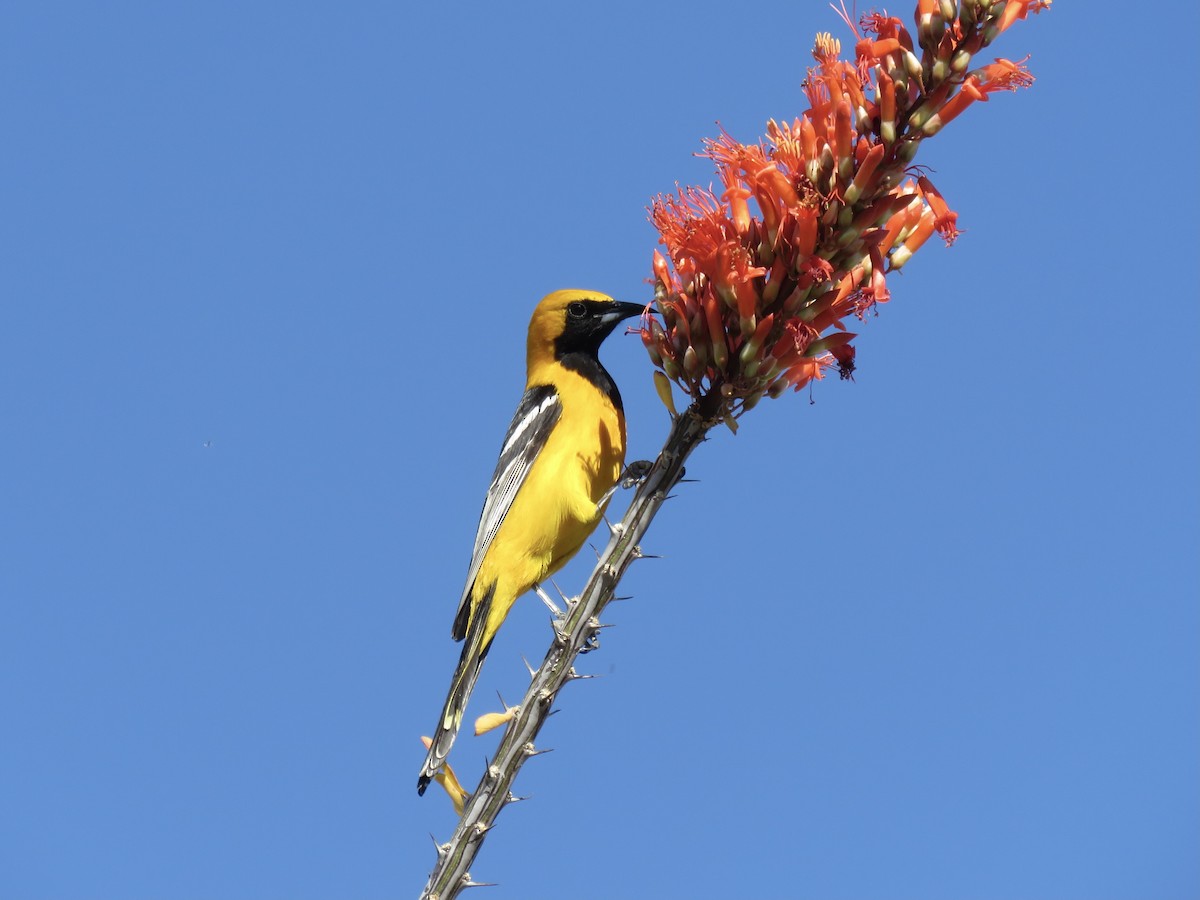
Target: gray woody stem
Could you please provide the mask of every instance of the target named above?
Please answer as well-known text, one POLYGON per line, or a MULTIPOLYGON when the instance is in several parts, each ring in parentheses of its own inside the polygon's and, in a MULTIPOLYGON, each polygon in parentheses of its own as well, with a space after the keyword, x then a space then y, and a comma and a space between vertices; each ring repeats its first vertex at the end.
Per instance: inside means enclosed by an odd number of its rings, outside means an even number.
POLYGON ((576 658, 598 631, 600 614, 613 597, 618 582, 632 561, 642 555, 638 544, 656 513, 682 476, 684 463, 714 422, 712 414, 704 414, 716 398, 706 397, 675 419, 670 434, 645 480, 641 483, 621 523, 614 528, 609 541, 580 596, 569 605, 563 620, 555 622, 556 634, 541 666, 537 670, 514 718, 509 722, 495 755, 468 801, 450 841, 438 847, 438 860, 421 895, 422 900, 449 900, 474 883, 468 871, 502 807, 516 799, 510 791, 523 761, 535 754, 534 741, 549 715, 560 688, 577 676, 573 667, 576 658))

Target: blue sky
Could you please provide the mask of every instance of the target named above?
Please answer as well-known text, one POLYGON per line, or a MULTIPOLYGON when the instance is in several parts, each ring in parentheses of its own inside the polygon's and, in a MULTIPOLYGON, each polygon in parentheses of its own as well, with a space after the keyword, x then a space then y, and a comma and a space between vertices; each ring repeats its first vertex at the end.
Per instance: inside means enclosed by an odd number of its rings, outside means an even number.
MULTIPOLYGON (((840 25, 824 2, 739 13, 733 4, 341 4, 10 4, 0 30, 0 287, 0 459, 0 898, 377 898, 416 895, 454 818, 443 795, 415 796, 414 780, 458 652, 448 636, 484 491, 523 380, 523 333, 532 305, 549 290, 576 285, 642 301, 655 240, 643 209, 655 193, 712 178, 693 153, 716 126, 753 140, 767 118, 798 115, 811 35, 840 25)), ((644 545, 664 558, 637 564, 587 670, 603 677, 569 686, 517 788, 534 799, 504 812, 472 872, 492 897, 1050 898, 1190 898, 1200 895, 1200 633, 1196 184, 1184 159, 1197 137, 1191 51, 1176 53, 1118 3, 1061 6, 1011 30, 988 56, 1031 57, 1035 87, 973 108, 921 151, 966 232, 949 251, 932 242, 891 283, 894 300, 860 330, 857 378, 758 406, 736 436, 717 432, 688 466, 695 478, 656 520, 644 545)), ((543 608, 521 601, 491 652, 470 715, 516 698, 551 637, 543 608)), ((603 353, 626 398, 632 458, 654 456, 668 429, 639 341, 614 336, 603 353)), ((462 738, 453 761, 472 784, 494 740, 462 738)), ((1196 8, 1178 4, 1170 32, 1196 34, 1196 8)), ((588 570, 580 559, 559 581, 577 590, 588 570)))

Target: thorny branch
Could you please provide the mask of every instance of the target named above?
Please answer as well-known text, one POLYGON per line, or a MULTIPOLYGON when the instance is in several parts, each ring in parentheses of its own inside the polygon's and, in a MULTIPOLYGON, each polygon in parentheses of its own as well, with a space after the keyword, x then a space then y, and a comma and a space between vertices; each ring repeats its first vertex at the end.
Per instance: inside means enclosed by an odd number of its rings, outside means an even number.
POLYGON ((451 840, 438 847, 438 860, 421 895, 422 900, 450 900, 464 888, 480 883, 472 881, 468 871, 501 809, 517 799, 512 793, 513 782, 524 761, 537 753, 534 742, 551 711, 557 694, 566 683, 578 677, 573 668, 576 659, 600 630, 599 617, 613 597, 620 579, 631 563, 642 555, 639 543, 659 509, 683 476, 685 462, 713 424, 713 398, 704 398, 675 419, 669 435, 651 469, 639 486, 621 522, 612 529, 611 536, 580 596, 570 602, 563 618, 555 623, 555 637, 479 783, 467 802, 451 840))

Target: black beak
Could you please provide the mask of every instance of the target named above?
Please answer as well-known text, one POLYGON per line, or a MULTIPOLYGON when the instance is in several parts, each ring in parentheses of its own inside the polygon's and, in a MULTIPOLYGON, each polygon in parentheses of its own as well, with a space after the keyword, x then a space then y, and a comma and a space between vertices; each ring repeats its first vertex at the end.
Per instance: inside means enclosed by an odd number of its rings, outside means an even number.
POLYGON ((620 321, 643 313, 646 307, 640 304, 615 301, 612 307, 604 311, 601 317, 601 322, 606 325, 610 324, 614 325, 620 321))

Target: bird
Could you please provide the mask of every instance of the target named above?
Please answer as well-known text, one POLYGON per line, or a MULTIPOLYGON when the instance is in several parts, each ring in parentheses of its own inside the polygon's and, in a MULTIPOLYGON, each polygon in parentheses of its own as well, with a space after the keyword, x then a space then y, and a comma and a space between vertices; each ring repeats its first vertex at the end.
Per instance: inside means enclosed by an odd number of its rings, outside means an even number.
POLYGON ((465 585, 452 626, 452 639, 465 642, 418 783, 418 795, 423 793, 448 756, 463 718, 467 702, 495 635, 516 600, 560 569, 580 548, 599 521, 624 464, 626 431, 622 402, 615 382, 598 358, 599 346, 621 321, 643 313, 645 307, 582 289, 552 291, 533 310, 527 333, 525 390, 510 424, 483 505, 465 585))

